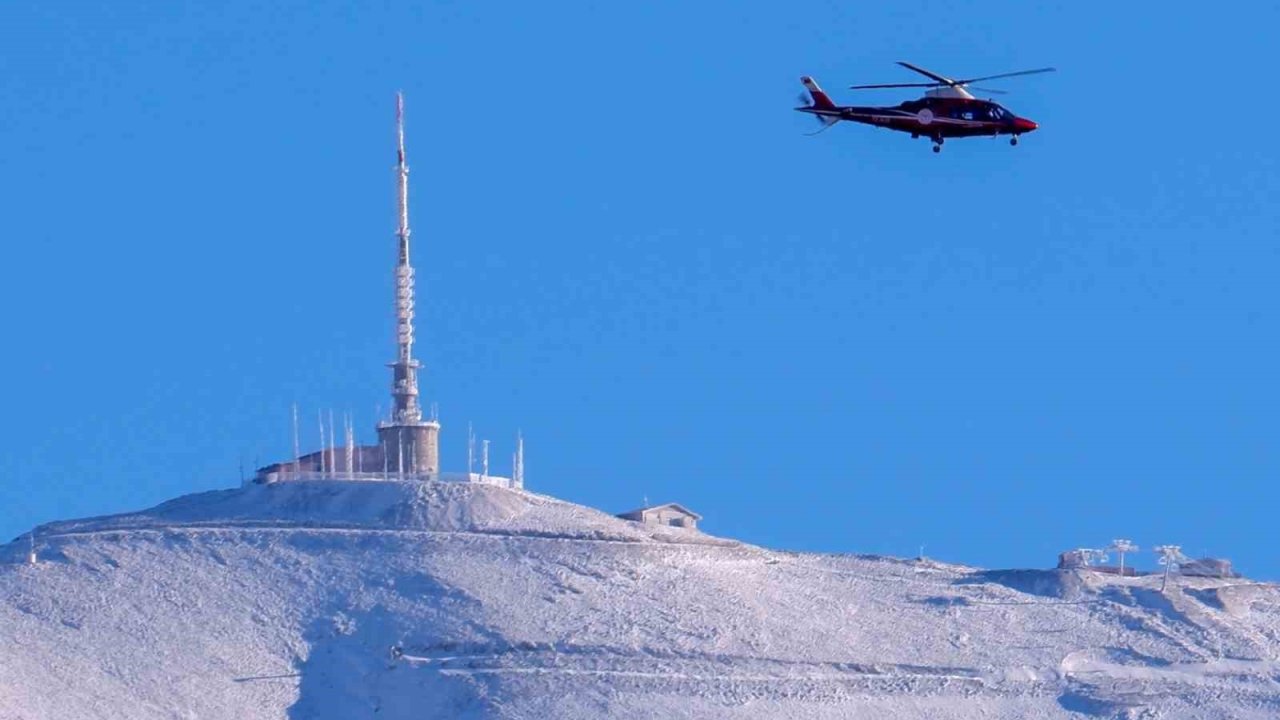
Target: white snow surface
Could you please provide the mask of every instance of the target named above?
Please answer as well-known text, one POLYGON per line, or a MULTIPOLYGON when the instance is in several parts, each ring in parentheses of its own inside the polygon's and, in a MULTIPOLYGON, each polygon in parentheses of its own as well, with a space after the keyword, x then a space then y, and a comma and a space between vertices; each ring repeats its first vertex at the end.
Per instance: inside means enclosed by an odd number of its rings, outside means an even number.
POLYGON ((990 571, 926 561, 774 551, 681 529, 641 526, 597 511, 532 493, 470 483, 295 482, 190 495, 139 513, 58 523, 37 528, 40 563, 26 565, 27 538, 0 547, 0 720, 56 718, 265 718, 660 718, 1259 718, 1280 718, 1280 587, 1250 581, 1183 578, 1162 595, 1158 577, 1121 578, 1082 571, 990 571))

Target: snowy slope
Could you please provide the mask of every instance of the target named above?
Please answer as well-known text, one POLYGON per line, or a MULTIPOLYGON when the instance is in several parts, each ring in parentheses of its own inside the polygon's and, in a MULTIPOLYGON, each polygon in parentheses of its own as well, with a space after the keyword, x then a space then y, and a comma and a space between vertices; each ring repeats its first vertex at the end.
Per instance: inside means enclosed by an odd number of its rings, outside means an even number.
POLYGON ((808 555, 772 551, 674 528, 647 528, 548 497, 484 485, 314 482, 276 484, 187 496, 136 514, 51 524, 40 528, 41 563, 25 565, 26 540, 0 547, 0 718, 561 718, 636 717, 759 718, 1272 718, 1280 716, 1280 588, 1241 580, 1186 579, 1163 595, 1156 579, 1048 571, 995 571, 872 557, 808 555))

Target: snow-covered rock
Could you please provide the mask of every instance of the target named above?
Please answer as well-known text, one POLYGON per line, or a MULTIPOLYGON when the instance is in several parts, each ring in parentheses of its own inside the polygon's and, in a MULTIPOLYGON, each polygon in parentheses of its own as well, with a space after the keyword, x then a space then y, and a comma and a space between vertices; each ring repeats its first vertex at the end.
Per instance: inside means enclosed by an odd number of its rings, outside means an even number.
POLYGON ((28 565, 26 537, 0 548, 0 720, 54 718, 583 718, 618 717, 771 718, 1275 718, 1280 712, 1280 588, 1239 579, 1184 578, 1162 595, 1158 578, 1125 578, 1082 571, 986 571, 940 563, 771 551, 679 528, 643 526, 545 496, 486 485, 378 482, 295 482, 191 495, 139 513, 50 524, 36 530, 40 563, 28 565))

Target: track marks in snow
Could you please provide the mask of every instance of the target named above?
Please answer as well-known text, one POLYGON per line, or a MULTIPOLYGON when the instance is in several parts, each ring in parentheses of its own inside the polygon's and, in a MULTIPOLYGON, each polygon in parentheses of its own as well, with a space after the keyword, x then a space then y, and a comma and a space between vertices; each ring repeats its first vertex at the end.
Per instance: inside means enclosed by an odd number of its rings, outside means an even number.
MULTIPOLYGON (((841 699, 865 693, 914 694, 958 693, 968 695, 988 690, 991 680, 976 668, 821 661, 711 653, 664 651, 553 643, 526 643, 510 645, 453 645, 403 648, 396 662, 417 670, 435 672, 449 676, 506 676, 510 677, 573 676, 579 682, 597 682, 614 686, 625 680, 632 688, 677 693, 722 694, 726 692, 747 698, 800 698, 819 701, 841 699)), ((1023 683, 1024 689, 1033 689, 1033 684, 1023 683)))
POLYGON ((43 542, 49 543, 55 540, 94 537, 128 536, 134 534, 157 534, 169 539, 200 534, 235 533, 278 533, 407 536, 469 537, 502 539, 507 538, 561 542, 622 545, 677 549, 683 547, 747 547, 740 543, 730 542, 714 543, 692 538, 682 542, 674 539, 661 541, 600 537, 579 537, 569 534, 539 533, 510 530, 445 530, 378 528, 355 525, 348 526, 338 525, 316 526, 276 523, 247 522, 234 524, 210 524, 192 523, 166 526, 144 525, 48 532, 40 536, 43 542))

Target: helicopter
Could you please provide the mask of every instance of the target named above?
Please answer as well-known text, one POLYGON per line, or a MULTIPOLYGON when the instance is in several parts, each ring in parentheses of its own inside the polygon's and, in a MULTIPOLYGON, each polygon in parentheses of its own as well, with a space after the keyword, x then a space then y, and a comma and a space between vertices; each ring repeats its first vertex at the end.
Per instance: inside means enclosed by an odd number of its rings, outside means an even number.
MULTIPOLYGON (((899 65, 929 78, 931 82, 854 85, 849 89, 928 88, 924 97, 887 107, 861 106, 843 106, 835 104, 812 77, 804 76, 800 80, 808 92, 808 98, 802 94, 800 99, 805 105, 794 109, 814 116, 824 126, 809 136, 821 133, 843 120, 871 125, 911 134, 912 138, 927 137, 933 142, 933 153, 939 153, 946 138, 1010 135, 1010 145, 1017 146, 1020 135, 1038 129, 1037 123, 1016 115, 993 101, 975 98, 967 89, 971 83, 995 79, 1051 72, 1057 69, 1049 67, 964 79, 951 79, 910 63, 899 61, 899 65)), ((998 90, 974 88, 985 92, 1004 94, 998 90)))

